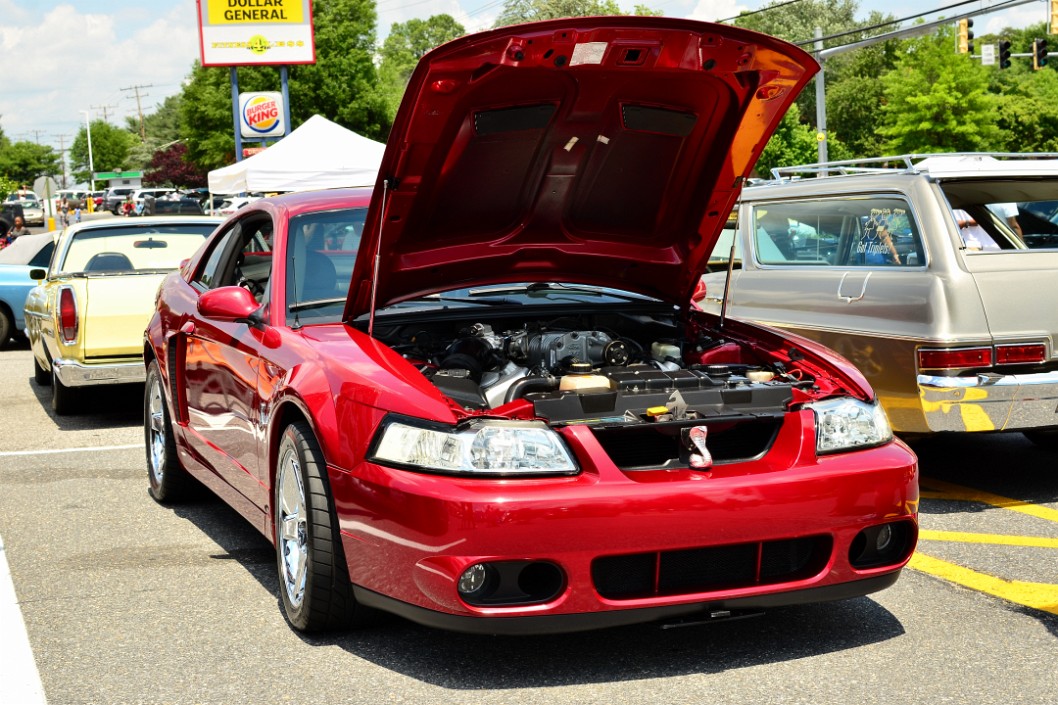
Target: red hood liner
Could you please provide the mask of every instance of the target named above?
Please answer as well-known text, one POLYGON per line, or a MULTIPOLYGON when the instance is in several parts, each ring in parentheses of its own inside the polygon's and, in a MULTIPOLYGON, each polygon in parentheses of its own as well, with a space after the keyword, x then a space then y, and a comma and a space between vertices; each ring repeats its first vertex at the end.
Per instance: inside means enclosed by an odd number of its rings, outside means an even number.
POLYGON ((686 302, 746 177, 783 114, 818 66, 807 53, 775 38, 727 26, 666 18, 598 17, 568 19, 508 27, 455 40, 426 55, 415 71, 393 127, 369 212, 346 312, 347 321, 376 308, 446 289, 506 282, 565 281, 623 288, 677 303, 686 302), (372 292, 378 252, 377 291, 372 292))

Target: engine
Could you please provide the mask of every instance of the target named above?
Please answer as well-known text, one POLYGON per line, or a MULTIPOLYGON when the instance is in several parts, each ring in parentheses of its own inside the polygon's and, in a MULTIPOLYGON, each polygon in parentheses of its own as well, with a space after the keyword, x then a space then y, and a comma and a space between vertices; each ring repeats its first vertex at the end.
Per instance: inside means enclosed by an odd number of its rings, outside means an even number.
MULTIPOLYGON (((528 324, 498 333, 491 324, 479 322, 463 329, 442 348, 443 339, 433 343, 427 351, 420 346, 432 337, 423 332, 415 337, 418 356, 405 353, 405 357, 423 357, 419 369, 449 398, 470 410, 490 410, 520 398, 531 400, 537 414, 555 424, 585 419, 618 421, 685 420, 736 408, 745 411, 780 409, 789 402, 798 380, 784 378, 782 369, 769 369, 741 362, 738 345, 708 338, 691 342, 672 338, 630 337, 605 328, 576 328, 550 323, 528 324)), ((644 326, 640 334, 672 332, 676 329, 644 326)))

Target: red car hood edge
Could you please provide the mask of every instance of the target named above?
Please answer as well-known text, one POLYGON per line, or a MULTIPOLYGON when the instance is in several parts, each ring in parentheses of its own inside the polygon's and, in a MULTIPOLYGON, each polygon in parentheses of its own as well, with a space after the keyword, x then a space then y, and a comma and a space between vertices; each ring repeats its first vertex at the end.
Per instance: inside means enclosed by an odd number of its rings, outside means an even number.
POLYGON ((784 113, 819 66, 805 51, 772 37, 724 25, 657 17, 595 17, 566 19, 507 27, 455 40, 425 55, 414 72, 389 138, 368 215, 344 317, 347 322, 376 308, 448 289, 512 282, 561 281, 617 287, 685 306, 742 185, 784 113))

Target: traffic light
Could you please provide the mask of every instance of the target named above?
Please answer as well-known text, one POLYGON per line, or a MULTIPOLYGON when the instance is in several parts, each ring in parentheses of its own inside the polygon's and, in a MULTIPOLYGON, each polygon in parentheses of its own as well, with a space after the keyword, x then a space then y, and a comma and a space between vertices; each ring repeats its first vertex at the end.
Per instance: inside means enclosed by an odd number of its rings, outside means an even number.
POLYGON ((968 53, 972 55, 974 51, 974 47, 973 42, 974 34, 972 30, 973 24, 973 20, 968 18, 959 20, 958 25, 958 49, 959 53, 968 53))
POLYGON ((1047 65, 1048 51, 1048 40, 1038 38, 1033 41, 1032 49, 1033 59, 1033 69, 1038 70, 1043 68, 1047 65))
POLYGON ((999 55, 999 69, 1005 69, 1011 67, 1011 42, 1008 40, 1002 40, 998 43, 999 55))

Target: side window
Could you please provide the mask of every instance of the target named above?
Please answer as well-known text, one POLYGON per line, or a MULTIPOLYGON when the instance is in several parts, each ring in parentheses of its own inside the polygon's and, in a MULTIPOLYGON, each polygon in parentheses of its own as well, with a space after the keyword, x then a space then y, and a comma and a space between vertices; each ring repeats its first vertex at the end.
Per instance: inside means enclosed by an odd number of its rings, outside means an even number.
POLYGON ((833 267, 838 266, 917 266, 924 263, 924 254, 919 231, 906 201, 897 197, 880 196, 876 197, 854 197, 763 203, 753 208, 754 238, 757 261, 765 265, 833 267))
POLYGON ((246 287, 260 301, 264 300, 270 279, 272 264, 272 222, 269 217, 256 215, 240 221, 219 237, 209 254, 203 267, 193 281, 200 290, 236 285, 246 287))
POLYGON ((711 272, 726 270, 732 255, 732 244, 734 244, 734 269, 741 269, 742 255, 742 245, 741 238, 737 236, 739 232, 737 219, 738 213, 737 205, 729 215, 725 226, 721 232, 709 258, 706 271, 711 272))
POLYGON ((55 246, 54 242, 49 242, 33 257, 29 263, 30 267, 47 267, 49 263, 55 246))
POLYGON ((366 214, 366 208, 345 209, 301 214, 290 219, 288 226, 286 257, 286 295, 288 323, 339 319, 344 310, 366 214))
POLYGON ((239 228, 237 224, 226 233, 216 238, 213 248, 209 253, 204 265, 198 274, 192 281, 202 291, 221 286, 222 271, 233 243, 239 232, 239 228))

